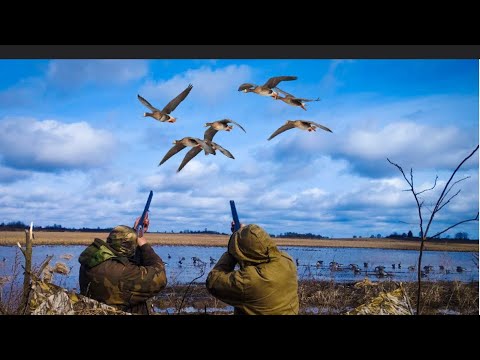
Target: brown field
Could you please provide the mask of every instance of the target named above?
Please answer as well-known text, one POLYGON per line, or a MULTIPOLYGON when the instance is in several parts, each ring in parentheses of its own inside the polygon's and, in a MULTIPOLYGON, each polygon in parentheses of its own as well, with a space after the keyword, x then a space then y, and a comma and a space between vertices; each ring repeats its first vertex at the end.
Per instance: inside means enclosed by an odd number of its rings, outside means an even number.
MULTIPOLYGON (((313 239, 273 238, 277 245, 288 246, 329 247, 376 248, 392 249, 415 250, 419 250, 419 242, 410 240, 400 240, 383 238, 377 239, 364 238, 360 239, 313 239)), ((166 245, 222 246, 226 246, 229 238, 227 235, 192 234, 147 233, 146 237, 151 244, 166 245)), ((89 245, 95 237, 106 239, 108 233, 67 232, 46 232, 40 231, 34 233, 35 237, 34 244, 43 245, 89 245)), ((447 241, 437 241, 435 242, 426 242, 425 246, 425 250, 447 251, 456 251, 479 252, 479 246, 477 241, 470 244, 446 242, 447 241)), ((25 244, 25 233, 12 231, 0 232, 0 245, 16 245, 17 242, 25 244)))

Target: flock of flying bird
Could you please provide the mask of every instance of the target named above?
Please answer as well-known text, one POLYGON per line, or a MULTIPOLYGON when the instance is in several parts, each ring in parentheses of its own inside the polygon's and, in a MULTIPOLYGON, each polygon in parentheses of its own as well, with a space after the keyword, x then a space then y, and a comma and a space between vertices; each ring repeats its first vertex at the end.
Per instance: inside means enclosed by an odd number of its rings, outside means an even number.
MULTIPOLYGON (((213 141, 213 138, 218 131, 231 131, 234 127, 228 124, 235 124, 246 133, 245 129, 238 123, 230 119, 224 119, 204 124, 209 128, 205 131, 203 139, 192 137, 185 137, 179 140, 174 140, 174 146, 168 151, 160 162, 159 166, 186 147, 192 147, 185 156, 177 171, 178 172, 192 159, 203 150, 206 155, 211 154, 216 155, 216 149, 228 157, 234 159, 234 157, 229 151, 213 141)), ((252 92, 259 95, 272 97, 273 99, 282 101, 289 105, 296 106, 306 110, 306 102, 317 101, 321 99, 310 99, 300 98, 286 92, 277 87, 280 82, 296 80, 297 76, 279 76, 270 78, 264 85, 257 85, 249 83, 243 83, 237 90, 245 93, 252 92), (280 93, 284 95, 283 98, 280 93)), ((173 99, 161 110, 153 106, 145 99, 141 96, 137 94, 138 100, 152 112, 145 112, 143 117, 151 117, 161 122, 168 122, 173 123, 177 120, 171 114, 177 107, 188 95, 192 89, 193 85, 189 83, 189 86, 173 99)), ((329 132, 333 132, 328 128, 313 121, 301 120, 287 120, 287 122, 276 130, 267 140, 270 140, 281 133, 294 128, 305 130, 311 132, 319 128, 329 132)))

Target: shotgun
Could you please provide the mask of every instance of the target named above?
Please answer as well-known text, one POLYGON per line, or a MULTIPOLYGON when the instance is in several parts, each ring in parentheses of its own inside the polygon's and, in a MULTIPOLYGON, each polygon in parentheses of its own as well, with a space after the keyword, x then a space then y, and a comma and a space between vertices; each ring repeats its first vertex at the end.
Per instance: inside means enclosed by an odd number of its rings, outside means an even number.
POLYGON ((232 200, 230 200, 230 204, 232 215, 232 216, 234 223, 234 231, 237 231, 240 227, 240 223, 237 212, 235 204, 236 203, 232 200))
POLYGON ((138 223, 136 228, 137 236, 143 235, 143 227, 144 221, 148 211, 149 211, 150 204, 153 196, 153 191, 150 191, 149 196, 146 203, 145 207, 138 223))

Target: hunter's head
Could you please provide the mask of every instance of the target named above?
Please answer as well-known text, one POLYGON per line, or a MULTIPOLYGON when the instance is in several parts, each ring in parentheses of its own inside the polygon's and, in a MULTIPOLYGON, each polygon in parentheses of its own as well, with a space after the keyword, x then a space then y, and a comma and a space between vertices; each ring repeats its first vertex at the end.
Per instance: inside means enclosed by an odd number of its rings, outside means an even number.
POLYGON ((270 256, 275 252, 279 251, 267 232, 259 226, 254 224, 250 224, 239 229, 239 230, 232 234, 228 246, 228 252, 237 259, 241 265, 253 264, 257 264, 270 261, 270 256))
POLYGON ((119 225, 114 228, 110 233, 107 239, 107 243, 118 253, 123 256, 129 257, 134 256, 137 245, 137 236, 136 231, 132 228, 128 226, 123 225, 119 225))

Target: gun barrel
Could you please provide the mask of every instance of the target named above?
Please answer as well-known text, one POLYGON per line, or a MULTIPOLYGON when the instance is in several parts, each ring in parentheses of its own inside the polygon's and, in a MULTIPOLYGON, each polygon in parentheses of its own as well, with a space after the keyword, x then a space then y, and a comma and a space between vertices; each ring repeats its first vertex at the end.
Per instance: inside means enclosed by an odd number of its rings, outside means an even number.
POLYGON ((143 231, 143 224, 148 211, 149 211, 150 204, 153 196, 153 191, 150 191, 149 196, 146 203, 145 207, 135 230, 137 231, 137 235, 139 234, 142 229, 143 231))
POLYGON ((232 216, 234 223, 234 231, 237 231, 240 227, 240 223, 236 208, 235 203, 233 200, 230 200, 230 204, 232 215, 232 216))

